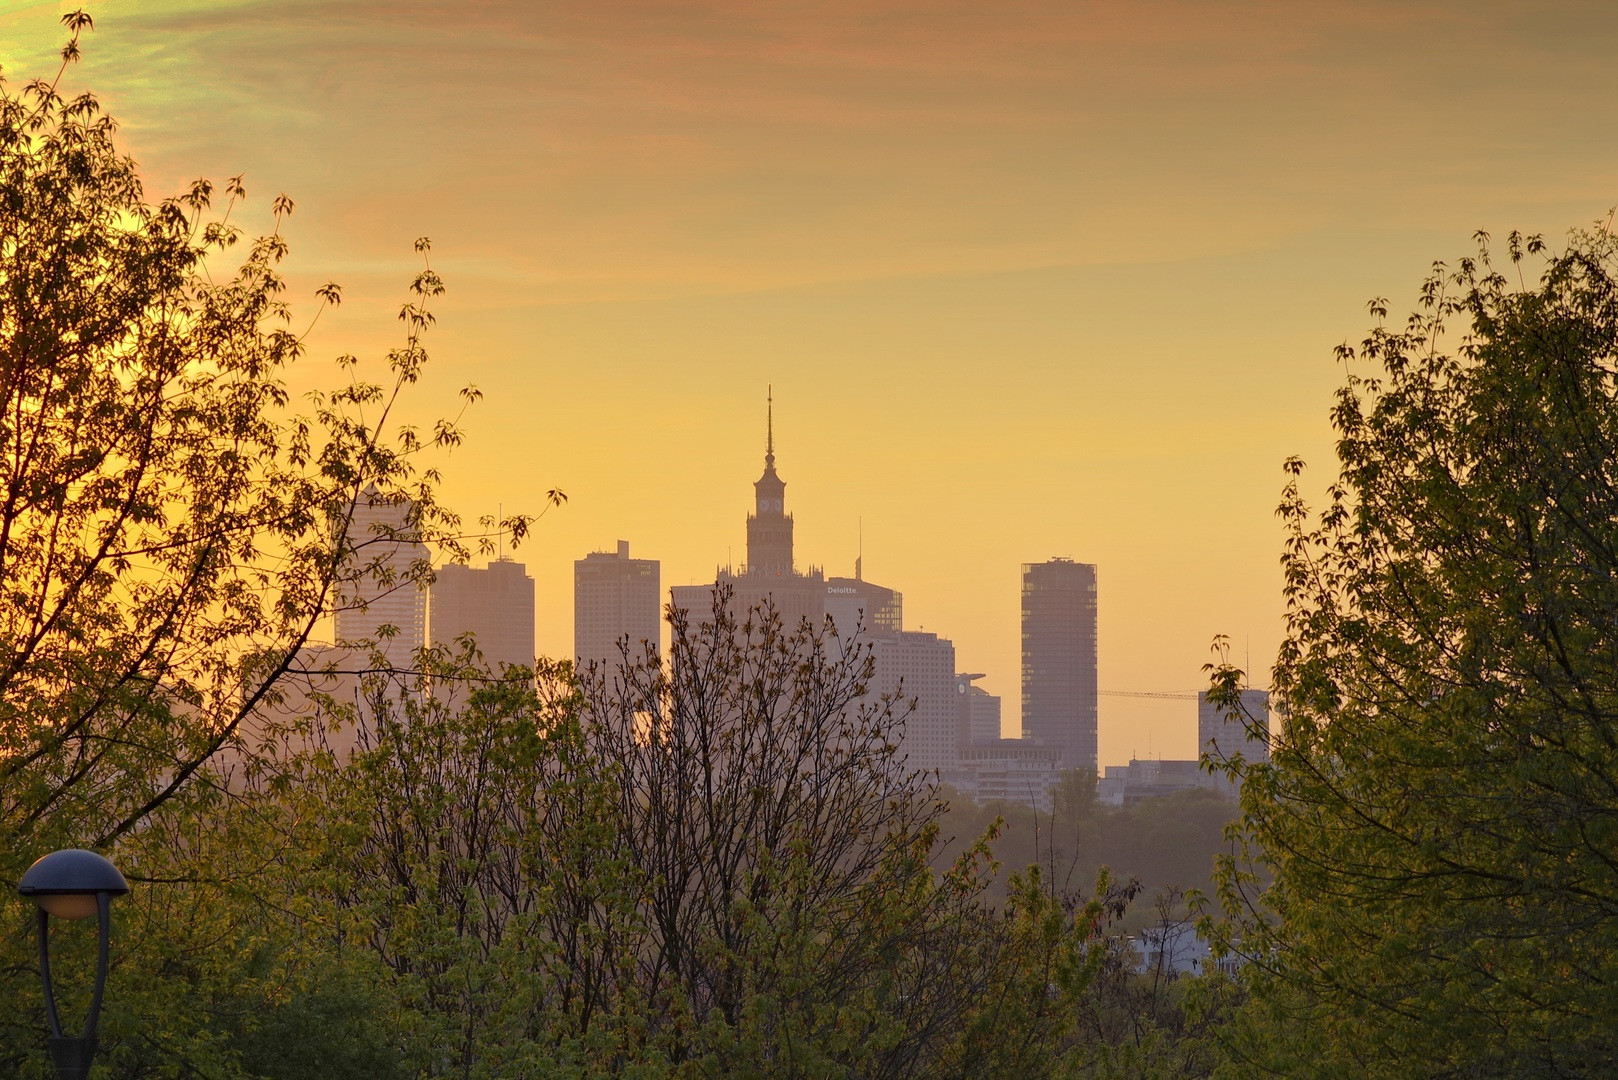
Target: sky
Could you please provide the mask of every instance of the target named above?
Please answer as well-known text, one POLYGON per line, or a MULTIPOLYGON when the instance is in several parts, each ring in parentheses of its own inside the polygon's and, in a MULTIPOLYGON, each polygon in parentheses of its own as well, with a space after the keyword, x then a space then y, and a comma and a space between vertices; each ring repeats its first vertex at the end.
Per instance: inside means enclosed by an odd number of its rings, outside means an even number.
MULTIPOLYGON (((1099 566, 1099 680, 1104 692, 1198 690, 1216 633, 1263 687, 1285 628, 1276 516, 1286 457, 1302 456, 1313 493, 1335 476, 1328 408, 1343 375, 1332 350, 1365 335, 1373 296, 1408 310, 1431 263, 1472 254, 1476 230, 1564 235, 1618 204, 1618 4, 1589 2, 950 2, 356 2, 127 0, 84 4, 96 22, 63 86, 99 95, 154 199, 242 173, 250 196, 237 220, 263 231, 275 194, 292 197, 290 296, 311 315, 320 283, 341 282, 346 302, 316 325, 293 389, 335 384, 344 351, 380 369, 423 235, 447 284, 407 416, 422 423, 459 410, 454 392, 475 383, 485 396, 463 419, 468 441, 441 461, 444 500, 467 516, 540 509, 550 487, 568 495, 515 554, 537 581, 539 651, 571 652, 573 559, 628 539, 634 555, 661 560, 664 586, 711 580, 717 564, 745 561, 745 519, 762 465, 766 388, 774 387, 777 463, 796 522, 798 562, 848 576, 862 548, 865 577, 903 591, 906 625, 953 639, 960 671, 983 671, 1014 735, 1020 708, 1019 566, 1061 555, 1099 566)), ((1103 696, 1100 760, 1195 756, 1194 702, 1103 696)), ((63 4, 0 0, 0 70, 13 81, 54 73, 63 4)))

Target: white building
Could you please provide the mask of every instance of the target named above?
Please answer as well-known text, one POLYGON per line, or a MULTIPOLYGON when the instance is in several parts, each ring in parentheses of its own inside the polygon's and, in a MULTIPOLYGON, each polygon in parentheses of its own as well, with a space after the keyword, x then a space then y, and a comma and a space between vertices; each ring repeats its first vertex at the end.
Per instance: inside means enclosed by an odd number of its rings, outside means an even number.
POLYGON ((610 667, 621 663, 620 641, 627 638, 631 662, 641 657, 648 643, 653 651, 659 651, 661 626, 660 609, 660 564, 655 560, 630 558, 630 543, 621 539, 613 552, 594 552, 575 562, 575 640, 574 649, 575 663, 581 671, 593 662, 610 667))
POLYGON ((929 632, 904 631, 871 639, 875 673, 868 692, 871 697, 890 692, 902 699, 895 711, 905 716, 901 746, 908 769, 952 774, 960 767, 959 746, 962 740, 960 703, 955 670, 955 650, 952 642, 929 632), (908 709, 912 698, 916 704, 913 710, 908 709))
MULTIPOLYGON (((1206 692, 1198 693, 1198 726, 1199 750, 1205 762, 1222 763, 1239 754, 1246 763, 1268 762, 1270 756, 1268 692, 1260 690, 1242 690, 1240 694, 1240 715, 1228 716, 1209 700, 1206 692)), ((1205 783, 1234 797, 1240 786, 1221 773, 1205 774, 1205 783)))
POLYGON ((1051 812, 1053 791, 1063 775, 1063 748, 1055 746, 1045 746, 1032 739, 999 739, 964 747, 960 751, 962 767, 968 779, 960 785, 962 792, 980 803, 999 801, 1029 806, 1043 813, 1051 812))
POLYGON ((381 496, 374 486, 368 486, 353 509, 347 527, 347 556, 340 571, 336 595, 335 630, 338 646, 379 651, 394 669, 410 669, 417 651, 427 643, 427 594, 425 582, 430 572, 429 555, 410 519, 409 501, 381 496))
POLYGON ((1103 776, 1097 781, 1096 798, 1103 804, 1116 806, 1171 794, 1178 791, 1210 786, 1208 774, 1202 771, 1199 760, 1132 759, 1126 766, 1105 766, 1103 776))

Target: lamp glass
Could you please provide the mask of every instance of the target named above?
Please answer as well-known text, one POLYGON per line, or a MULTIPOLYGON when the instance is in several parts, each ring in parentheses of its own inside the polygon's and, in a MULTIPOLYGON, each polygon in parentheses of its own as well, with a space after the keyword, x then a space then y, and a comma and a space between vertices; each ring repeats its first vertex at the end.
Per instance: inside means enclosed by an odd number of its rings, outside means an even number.
POLYGON ((98 910, 96 894, 41 894, 35 896, 36 903, 48 913, 61 919, 74 920, 89 918, 95 916, 98 910))

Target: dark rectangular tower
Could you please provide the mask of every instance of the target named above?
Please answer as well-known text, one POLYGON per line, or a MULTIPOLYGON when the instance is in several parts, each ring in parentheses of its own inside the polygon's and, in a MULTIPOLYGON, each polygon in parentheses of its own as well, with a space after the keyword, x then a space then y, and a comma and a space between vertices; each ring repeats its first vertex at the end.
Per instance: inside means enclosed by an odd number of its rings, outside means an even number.
POLYGON ((1097 567, 1059 557, 1044 563, 1022 565, 1022 735, 1061 751, 1063 769, 1097 770, 1097 567))

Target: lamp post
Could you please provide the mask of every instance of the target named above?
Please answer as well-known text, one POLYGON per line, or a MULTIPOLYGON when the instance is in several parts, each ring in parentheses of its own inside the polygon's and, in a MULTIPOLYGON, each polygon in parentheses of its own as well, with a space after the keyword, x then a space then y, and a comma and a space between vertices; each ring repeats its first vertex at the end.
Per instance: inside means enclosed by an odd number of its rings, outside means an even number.
POLYGON ((65 849, 41 857, 25 872, 17 887, 19 894, 38 904, 37 919, 39 961, 50 1033, 49 1048, 60 1080, 86 1080, 96 1047, 96 1030, 108 968, 111 898, 129 892, 127 881, 111 862, 97 853, 80 849, 65 849), (64 1036, 56 1007, 49 962, 48 937, 50 916, 74 920, 97 916, 99 933, 97 971, 84 1033, 78 1037, 64 1036))

